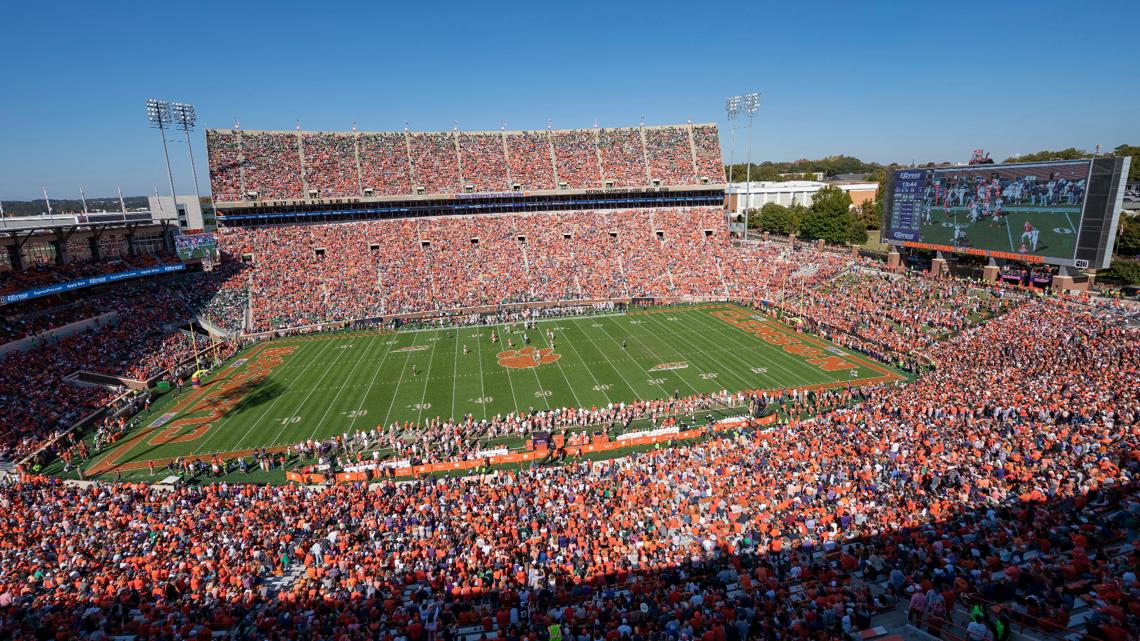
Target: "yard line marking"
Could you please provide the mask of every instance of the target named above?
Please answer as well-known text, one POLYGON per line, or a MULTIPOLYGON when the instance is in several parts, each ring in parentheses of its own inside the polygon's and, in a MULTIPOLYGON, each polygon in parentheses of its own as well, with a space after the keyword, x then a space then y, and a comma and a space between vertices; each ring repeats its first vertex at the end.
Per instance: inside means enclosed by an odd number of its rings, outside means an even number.
MULTIPOLYGON (((313 432, 309 435, 309 440, 314 439, 323 422, 336 404, 336 402, 348 386, 342 384, 338 386, 337 392, 332 400, 327 403, 325 410, 320 419, 316 423, 313 432)), ((360 359, 353 366, 341 382, 353 380, 353 376, 360 365, 366 359, 360 359)))
MULTIPOLYGON (((620 369, 613 365, 605 351, 599 348, 599 352, 602 354, 606 361, 610 363, 610 366, 626 384, 635 395, 638 395, 637 388, 634 387, 624 375, 620 369)), ((616 346, 620 347, 620 343, 609 334, 605 327, 605 322, 599 324, 602 331, 616 346)), ((658 384, 657 386, 661 389, 665 399, 668 398, 669 394, 664 387, 658 384)))
MULTIPOLYGON (((662 325, 664 330, 695 349, 696 353, 710 359, 715 363, 719 362, 724 364, 724 359, 711 354, 689 339, 684 335, 669 328, 668 323, 664 321, 655 321, 662 325)), ((750 389, 749 381, 740 374, 736 372, 735 368, 723 368, 730 370, 725 373, 732 378, 740 382, 742 386, 738 391, 746 389, 750 389)), ((742 359, 736 357, 747 368, 752 366, 742 359)), ((735 350, 727 350, 726 355, 735 357, 734 351, 735 350)), ((724 384, 717 381, 721 388, 725 388, 724 384)), ((702 313, 697 313, 696 317, 702 313)))
POLYGON ((1009 223, 1009 216, 1004 216, 1004 221, 1010 246, 1010 252, 1017 252, 1017 249, 1015 248, 1009 223))
MULTIPOLYGON (((794 369, 788 366, 782 364, 773 359, 770 363, 785 373, 791 378, 795 379, 805 386, 810 386, 818 384, 800 374, 794 369)), ((703 325, 711 327, 719 327, 718 322, 713 319, 706 314, 698 321, 703 325), (705 317, 708 317, 709 323, 704 323, 705 317)), ((731 340, 744 347, 748 348, 749 344, 744 341, 742 337, 738 338, 734 332, 730 332, 731 340)), ((751 367, 748 363, 731 351, 731 355, 735 357, 746 365, 746 367, 751 367)), ((840 378, 827 382, 842 382, 849 379, 840 378)), ((752 350, 758 347, 762 344, 758 342, 751 345, 752 350)), ((820 372, 826 379, 830 374, 821 370, 820 372)), ((851 363, 857 367, 861 366, 860 363, 851 363)), ((787 386, 781 386, 777 383, 776 389, 787 386)), ((854 356, 847 359, 850 360, 855 360, 854 356)), ((776 321, 766 321, 775 323, 776 321)), ((830 341, 826 341, 831 346, 830 341)), ((852 350, 844 350, 849 352, 852 350)))
MULTIPOLYGON (((765 362, 778 369, 791 379, 808 386, 816 384, 795 369, 780 362, 774 357, 765 362)), ((734 332, 729 332, 728 335, 733 342, 747 349, 754 350, 762 345, 767 347, 767 344, 758 342, 750 343, 741 338, 734 332)), ((720 324, 707 314, 698 314, 698 322, 707 327, 719 328, 720 324), (706 317, 710 322, 705 323, 706 317)), ((735 354, 734 350, 729 353, 750 368, 751 364, 735 354)), ((774 381, 775 385, 774 389, 779 389, 787 386, 781 385, 779 381, 774 381)), ((825 377, 827 373, 821 372, 825 377)), ((771 347, 778 349, 775 345, 771 347)))
MULTIPOLYGON (((576 392, 575 387, 569 380, 562 367, 561 362, 561 357, 555 363, 558 370, 566 382, 574 398, 577 408, 584 408, 576 392)), ((547 341, 546 345, 552 349, 553 347, 546 338, 544 334, 543 339, 547 341)), ((537 373, 538 368, 533 368, 536 379, 538 378, 537 373)), ((539 332, 541 336, 543 332, 539 332)), ((540 384, 540 389, 541 387, 541 381, 540 384)), ((608 403, 608 396, 607 401, 608 403)))
MULTIPOLYGON (((477 346, 477 362, 479 367, 480 385, 482 398, 486 397, 484 372, 482 364, 481 347, 483 337, 479 336, 475 341, 477 346)), ((487 414, 487 410, 486 403, 482 404, 483 414, 483 418, 485 421, 487 414)), ((512 397, 514 400, 515 406, 517 409, 517 399, 514 399, 514 392, 512 386, 512 397)))
MULTIPOLYGON (((429 356, 429 362, 428 366, 424 372, 424 388, 417 412, 417 419, 416 423, 420 424, 422 420, 423 406, 426 401, 426 397, 430 381, 430 375, 435 354, 437 350, 433 347, 429 356)), ((438 338, 438 332, 437 335, 433 338, 438 338)), ((455 373, 453 369, 453 378, 455 373)))
MULTIPOLYGON (((377 364, 372 378, 362 394, 358 405, 364 405, 371 390, 374 385, 379 374, 382 369, 383 365, 391 351, 393 343, 389 343, 386 341, 383 342, 387 348, 381 358, 379 363, 377 364)), ((351 420, 349 426, 350 432, 358 417, 354 416, 351 420)))
MULTIPOLYGON (((410 351, 406 352, 405 361, 401 368, 401 372, 391 393, 391 397, 389 403, 382 426, 387 426, 388 420, 398 394, 399 388, 404 379, 404 376, 408 363, 415 352, 410 351)), ((418 338, 418 334, 414 334, 411 346, 415 346, 416 341, 418 338)))
POLYGON ((458 359, 460 344, 460 337, 461 329, 457 327, 455 330, 455 353, 453 361, 452 377, 451 412, 449 418, 455 419, 456 395, 456 383, 459 376, 458 363, 458 359))
MULTIPOLYGON (((681 375, 680 370, 665 370, 674 376, 697 394, 701 393, 685 376, 681 375)), ((682 359, 687 361, 691 358, 690 354, 685 353, 673 346, 673 344, 667 341, 662 340, 659 342, 665 345, 682 359)), ((721 361, 722 359, 709 352, 702 349, 698 348, 696 352, 711 359, 715 362, 721 361)), ((672 329, 668 322, 655 318, 658 322, 662 324, 666 332, 675 336, 681 336, 672 329)), ((647 347, 653 354, 655 358, 661 359, 661 357, 656 351, 647 347)), ((690 312, 695 310, 675 310, 679 313, 690 312)), ((699 314, 704 312, 696 312, 699 314)))
MULTIPOLYGON (((806 378, 796 370, 781 362, 778 358, 773 357, 765 360, 765 365, 773 367, 787 376, 789 381, 793 380, 805 385, 815 385, 810 379, 806 378)), ((731 340, 739 345, 755 352, 760 347, 767 347, 767 343, 751 342, 737 337, 736 333, 730 331, 731 340)), ((718 330, 721 324, 729 325, 715 321, 707 314, 699 314, 698 319, 701 324, 718 330), (711 322, 705 323, 706 318, 711 322)), ((761 377, 771 383, 771 389, 780 389, 788 387, 779 380, 769 376, 761 377)), ((775 351, 780 349, 776 346, 771 346, 775 351)), ((752 365, 745 363, 750 370, 752 365)), ((776 353, 783 354, 782 350, 776 353)))
MULTIPOLYGON (((197 456, 202 453, 208 443, 216 436, 224 431, 220 428, 227 423, 235 414, 231 412, 222 417, 220 420, 214 423, 206 435, 204 440, 191 452, 190 456, 197 456)), ((238 442, 238 446, 267 413, 273 409, 286 395, 286 391, 283 391, 263 413, 246 432, 238 442)), ((262 384, 262 385, 271 380, 268 376, 262 384)), ((327 345, 322 348, 320 354, 328 347, 327 345)), ((297 365, 295 369, 300 369, 302 365, 297 365)), ((280 375, 282 370, 280 368, 277 373, 280 375)), ((289 368, 292 372, 295 368, 289 368)), ((232 449, 238 449, 236 446, 232 449)))
MULTIPOLYGON (((565 341, 575 353, 581 364, 590 375, 596 386, 600 386, 601 384, 594 374, 593 369, 588 366, 588 362, 583 358, 572 341, 564 336, 565 341)), ((605 397, 607 404, 613 401, 603 388, 601 391, 605 397)), ((585 331, 578 327, 578 331, 584 335, 585 335, 585 331)), ((560 358, 558 362, 560 368, 562 367, 560 358)), ((576 365, 578 364, 569 364, 566 366, 576 365)), ((582 319, 577 319, 575 324, 582 319)), ((563 373, 564 377, 565 373, 563 373)))
MULTIPOLYGON (((246 432, 238 442, 232 449, 236 450, 240 450, 241 446, 250 435, 253 434, 256 427, 269 413, 273 406, 265 410, 246 431, 246 432)), ((303 405, 315 390, 315 389, 334 368, 330 365, 318 380, 315 386, 309 392, 293 412, 289 416, 296 416, 303 405)), ((288 424, 284 424, 270 443, 274 443, 284 432, 288 428, 288 424)), ((320 351, 317 355, 322 355, 333 344, 337 342, 335 339, 329 341, 320 351)), ((285 396, 288 390, 283 390, 278 399, 279 400, 285 396)))
MULTIPOLYGON (((628 335, 642 345, 647 351, 651 353, 654 359, 660 359, 659 355, 638 338, 636 333, 628 331, 628 335)), ((675 371, 669 371, 675 376, 695 393, 699 393, 685 378, 681 376, 675 371)), ((665 398, 669 398, 670 394, 667 389, 661 383, 655 384, 660 388, 665 398)), ((608 332, 603 324, 602 331, 617 344, 617 342, 608 332)), ((632 359, 636 364, 636 359, 632 359)), ((646 317, 651 316, 647 314, 646 317)))

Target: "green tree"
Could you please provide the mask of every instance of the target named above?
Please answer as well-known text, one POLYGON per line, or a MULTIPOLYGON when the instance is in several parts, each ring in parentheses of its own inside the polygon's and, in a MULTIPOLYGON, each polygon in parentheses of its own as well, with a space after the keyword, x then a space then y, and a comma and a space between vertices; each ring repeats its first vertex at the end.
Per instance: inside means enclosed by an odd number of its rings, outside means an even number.
POLYGON ((1131 285, 1140 284, 1140 261, 1123 259, 1115 259, 1112 263, 1107 271, 1098 273, 1098 278, 1121 281, 1125 284, 1131 285))
POLYGON ((1032 162, 1052 160, 1071 160, 1089 158, 1093 155, 1087 151, 1071 147, 1063 150, 1046 150, 1007 158, 1004 162, 1008 163, 1017 162, 1032 162))
POLYGON ((864 225, 865 229, 879 229, 881 225, 881 210, 882 206, 878 199, 867 201, 854 210, 856 220, 864 225))
POLYGON ((768 232, 788 235, 794 233, 797 227, 795 217, 791 209, 775 203, 766 203, 757 216, 759 228, 768 232))
POLYGON ((1114 155, 1121 157, 1128 156, 1132 157, 1128 179, 1129 183, 1136 182, 1140 182, 1140 146, 1121 144, 1114 149, 1114 155))
POLYGON ((856 245, 862 245, 867 243, 869 239, 866 223, 857 220, 852 223, 849 237, 847 242, 856 245))
POLYGON ((821 189, 814 195, 811 209, 816 212, 838 216, 849 212, 852 204, 851 198, 846 192, 839 188, 834 186, 828 186, 821 189))
POLYGON ((1140 216, 1121 215, 1120 234, 1115 245, 1115 252, 1120 255, 1125 256, 1130 256, 1140 254, 1140 216))

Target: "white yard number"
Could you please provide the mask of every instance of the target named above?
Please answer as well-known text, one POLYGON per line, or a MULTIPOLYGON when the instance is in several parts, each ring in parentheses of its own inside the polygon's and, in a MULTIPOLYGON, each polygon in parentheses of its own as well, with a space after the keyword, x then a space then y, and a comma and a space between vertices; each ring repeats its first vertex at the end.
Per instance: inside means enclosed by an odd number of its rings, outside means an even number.
POLYGON ((612 385, 610 384, 600 384, 593 386, 593 391, 605 391, 611 389, 612 385))
POLYGON ((343 414, 347 417, 353 419, 359 418, 368 415, 368 409, 359 409, 346 412, 343 414))
POLYGON ((301 420, 301 416, 291 416, 293 417, 288 417, 280 419, 280 423, 283 425, 296 424, 301 420))
POLYGON ((426 410, 432 407, 431 403, 417 403, 410 407, 416 410, 426 410))
POLYGON ((638 325, 642 324, 642 321, 638 320, 632 320, 628 322, 632 325, 638 325))
POLYGON ((717 378, 717 372, 706 372, 699 375, 702 380, 711 380, 717 378))
POLYGON ((602 327, 602 324, 600 323, 594 323, 593 322, 592 327, 602 327))
POLYGON ((666 380, 662 378, 653 378, 651 379, 647 379, 647 383, 651 385, 662 385, 666 380))
POLYGON ((752 373, 759 374, 763 374, 767 372, 769 370, 765 367, 752 367, 751 369, 752 373))
POLYGON ((393 345, 397 343, 396 339, 390 339, 384 342, 387 345, 393 345))
POLYGON ((1063 234, 1070 234, 1074 231, 1070 228, 1063 228, 1059 227, 1052 230, 1056 233, 1063 234))
POLYGON ((541 398, 550 397, 553 393, 549 390, 539 390, 534 392, 534 396, 537 398, 541 398))
POLYGON ((352 344, 346 344, 338 347, 338 349, 348 349, 352 348, 352 344))
POLYGON ((676 321, 681 320, 677 317, 669 316, 671 317, 667 317, 666 320, 671 321, 676 321))
POLYGON ((483 397, 478 397, 473 399, 469 399, 469 401, 476 404, 480 404, 484 405, 493 402, 493 396, 485 396, 483 397))

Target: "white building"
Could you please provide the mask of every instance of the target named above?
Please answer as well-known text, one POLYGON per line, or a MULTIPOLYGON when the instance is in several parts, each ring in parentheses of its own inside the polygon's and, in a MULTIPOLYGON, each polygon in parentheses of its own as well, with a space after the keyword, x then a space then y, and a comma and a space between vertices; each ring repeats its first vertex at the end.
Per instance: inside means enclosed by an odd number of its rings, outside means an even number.
POLYGON ((155 220, 177 220, 178 228, 183 231, 192 230, 200 230, 211 231, 216 228, 216 223, 212 215, 205 217, 200 203, 195 196, 177 196, 177 210, 172 205, 172 198, 168 196, 148 196, 148 202, 150 211, 155 220))
MULTIPOLYGON (((793 181, 770 182, 732 183, 726 187, 726 204, 729 211, 739 213, 745 208, 758 210, 768 203, 774 203, 787 207, 798 204, 807 207, 812 204, 815 194, 830 183, 818 181, 793 180, 793 181)), ((857 206, 873 198, 878 187, 877 182, 852 182, 834 184, 851 196, 853 205, 857 206)))

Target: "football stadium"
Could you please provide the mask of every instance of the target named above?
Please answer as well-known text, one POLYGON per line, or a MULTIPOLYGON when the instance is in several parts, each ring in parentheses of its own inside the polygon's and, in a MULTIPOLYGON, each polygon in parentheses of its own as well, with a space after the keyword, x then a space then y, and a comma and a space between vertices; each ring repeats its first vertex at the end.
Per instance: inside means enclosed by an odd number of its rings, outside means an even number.
MULTIPOLYGON (((1140 635, 1140 305, 1107 276, 1129 247, 1131 147, 994 162, 979 149, 971 162, 876 164, 848 180, 824 162, 753 163, 752 130, 759 94, 708 99, 694 120, 627 117, 609 126, 450 128, 257 129, 185 103, 147 99, 148 143, 165 154, 154 195, 53 204, 44 185, 41 213, 0 215, 0 639, 440 641, 1008 641, 1123 641, 1140 635), (191 197, 178 192, 170 157, 184 151, 205 170, 191 197), (881 244, 865 238, 868 211, 881 244)), ((250 77, 249 98, 274 114, 281 97, 250 77)), ((479 105, 450 101, 456 117, 487 120, 479 105)), ((297 95, 297 109, 315 108, 312 94, 297 95)))

